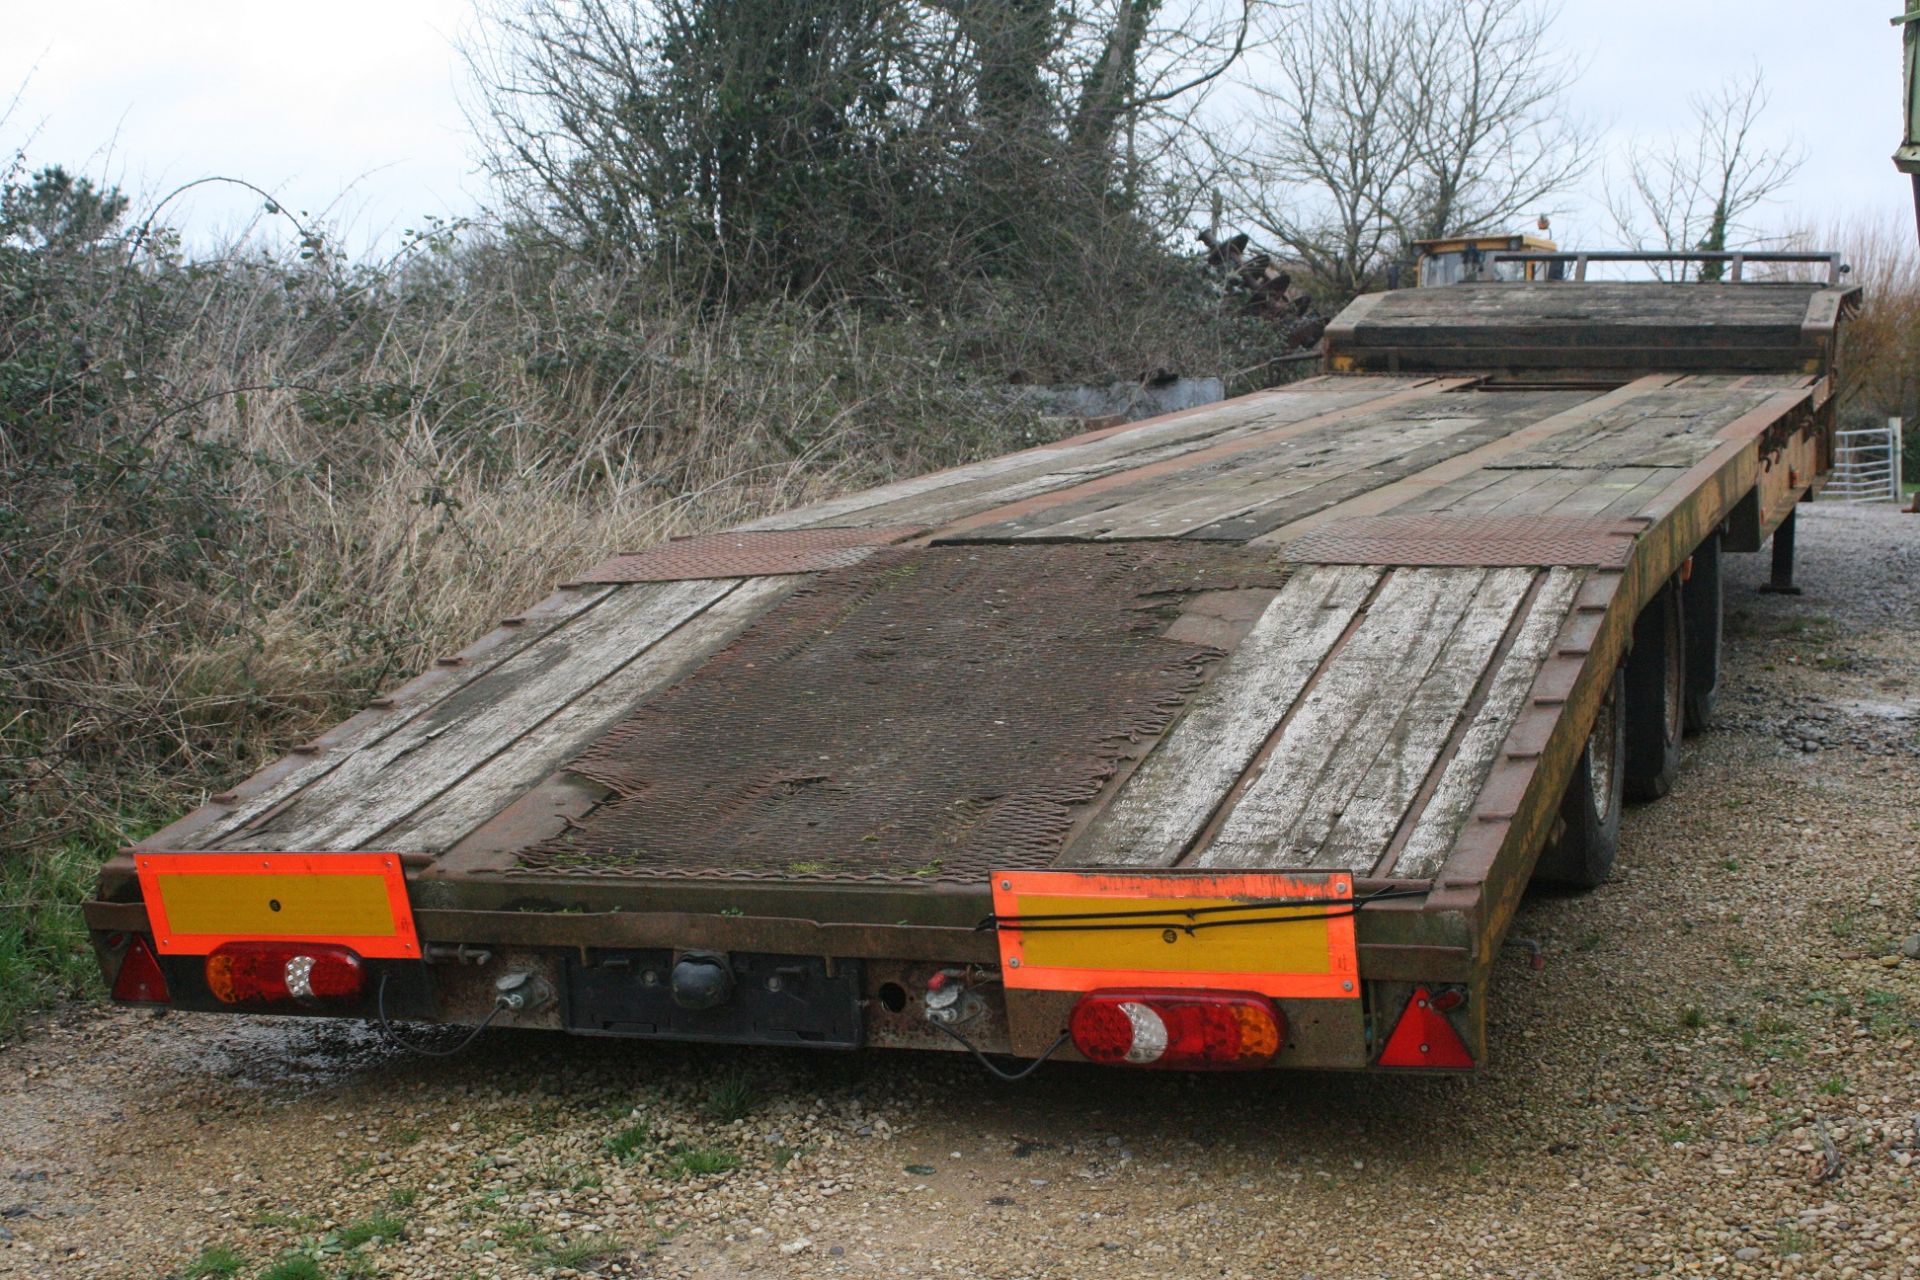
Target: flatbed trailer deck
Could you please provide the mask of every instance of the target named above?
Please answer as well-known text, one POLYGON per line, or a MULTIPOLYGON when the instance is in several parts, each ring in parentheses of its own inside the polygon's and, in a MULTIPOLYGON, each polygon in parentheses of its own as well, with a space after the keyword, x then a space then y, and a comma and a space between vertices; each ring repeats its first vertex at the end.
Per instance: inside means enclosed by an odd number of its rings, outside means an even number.
POLYGON ((313 1012, 680 1038, 1077 1056, 1066 1023, 1088 990, 1132 985, 1256 989, 1283 1014, 1274 1066, 1460 1068, 1486 1060, 1486 987, 1541 849, 1567 837, 1564 798, 1602 728, 1623 714, 1617 680, 1649 604, 1672 595, 1693 625, 1691 694, 1710 692, 1719 597, 1700 589, 1721 551, 1759 550, 1827 470, 1835 338, 1858 292, 1832 284, 1487 283, 1363 296, 1330 326, 1328 375, 922 477, 614 558, 106 866, 86 916, 110 983, 146 947, 176 1008, 232 1009, 209 985, 205 953, 222 939, 354 938, 326 903, 265 901, 340 854, 379 854, 402 941, 356 951, 376 980, 313 1012), (1413 1006, 1450 1027, 1464 1054, 1387 1052, 1413 1006), (153 909, 159 874, 257 872, 185 898, 170 922, 153 909), (1166 893, 1251 926, 1201 935, 1166 893), (719 974, 711 1008, 678 988, 682 959, 719 974))

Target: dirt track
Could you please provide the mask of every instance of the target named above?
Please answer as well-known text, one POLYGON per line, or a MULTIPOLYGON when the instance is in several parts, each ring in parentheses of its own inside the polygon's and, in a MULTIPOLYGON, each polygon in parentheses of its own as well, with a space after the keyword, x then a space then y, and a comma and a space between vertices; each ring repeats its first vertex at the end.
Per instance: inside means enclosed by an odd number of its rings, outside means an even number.
POLYGON ((0 1054, 0 1275, 185 1276, 204 1249, 236 1250, 249 1277, 290 1249, 311 1251, 325 1276, 679 1275, 1049 1277, 1610 1277, 1654 1274, 1920 1277, 1920 963, 1899 950, 1920 932, 1920 517, 1814 506, 1801 527, 1803 598, 1757 597, 1764 556, 1734 561, 1723 729, 1692 744, 1674 796, 1627 814, 1619 878, 1594 895, 1530 900, 1515 929, 1545 946, 1543 971, 1515 951, 1494 991, 1493 1064, 1474 1080, 1119 1075, 1059 1066, 1009 1087, 948 1056, 740 1053, 500 1033, 446 1064, 406 1057, 362 1028, 109 1011, 63 1013, 0 1054))

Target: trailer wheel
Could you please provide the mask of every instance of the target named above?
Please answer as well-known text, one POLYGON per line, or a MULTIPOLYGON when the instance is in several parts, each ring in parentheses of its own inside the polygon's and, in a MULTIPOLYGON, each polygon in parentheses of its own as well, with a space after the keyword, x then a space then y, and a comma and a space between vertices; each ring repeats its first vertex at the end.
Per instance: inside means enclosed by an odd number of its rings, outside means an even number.
POLYGON ((1617 857, 1625 744, 1623 729, 1624 670, 1617 668, 1595 718, 1595 723, 1561 802, 1559 831, 1542 852, 1533 874, 1536 882, 1576 889, 1594 889, 1608 880, 1617 857))
POLYGON ((1692 574, 1681 587, 1686 643, 1684 717, 1684 730, 1691 735, 1710 728, 1719 674, 1722 640, 1723 606, 1719 532, 1714 533, 1698 546, 1692 558, 1692 574))
POLYGON ((1642 611, 1635 625, 1632 650, 1625 663, 1625 741, 1624 796, 1642 803, 1666 796, 1678 771, 1686 689, 1686 632, 1679 584, 1669 582, 1642 611))

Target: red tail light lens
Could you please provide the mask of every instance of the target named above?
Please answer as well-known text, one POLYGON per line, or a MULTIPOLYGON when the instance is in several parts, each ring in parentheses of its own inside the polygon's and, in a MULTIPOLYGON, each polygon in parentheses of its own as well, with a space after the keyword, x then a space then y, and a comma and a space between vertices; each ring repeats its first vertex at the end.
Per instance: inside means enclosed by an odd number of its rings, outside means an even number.
POLYGON ((111 989, 111 999, 121 1003, 170 1004, 170 997, 165 979, 150 945, 143 936, 133 935, 127 945, 111 989))
POLYGON ((1255 994, 1238 992, 1135 990, 1090 992, 1077 1003, 1069 1019, 1069 1031, 1076 1049, 1089 1061, 1104 1064, 1193 1069, 1239 1069, 1270 1064, 1285 1040, 1285 1018, 1268 998, 1255 994))
POLYGON ((290 942, 233 942, 219 945, 206 959, 205 977, 211 993, 224 1004, 258 1007, 291 1004, 313 1007, 358 999, 365 988, 365 972, 359 955, 339 945, 290 942))
POLYGON ((1426 988, 1416 988, 1377 1061, 1379 1066, 1460 1069, 1475 1067, 1474 1061, 1461 1037, 1441 1011, 1426 988))

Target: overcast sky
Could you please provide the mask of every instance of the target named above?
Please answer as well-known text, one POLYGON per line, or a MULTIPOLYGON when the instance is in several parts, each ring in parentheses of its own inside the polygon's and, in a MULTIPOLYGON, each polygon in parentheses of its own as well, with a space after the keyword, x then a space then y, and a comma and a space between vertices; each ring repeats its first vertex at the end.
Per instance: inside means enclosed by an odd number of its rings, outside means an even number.
MULTIPOLYGON (((60 163, 113 179, 147 200, 208 173, 240 176, 278 193, 290 208, 332 212, 357 246, 412 225, 423 215, 470 213, 484 198, 458 102, 464 75, 453 44, 471 14, 471 0, 335 0, 325 5, 292 5, 280 0, 0 0, 0 106, 20 89, 22 98, 0 129, 0 155, 25 142, 32 163, 60 163)), ((1560 43, 1587 63, 1569 106, 1605 126, 1615 151, 1684 123, 1688 96, 1759 63, 1774 97, 1763 126, 1774 138, 1794 137, 1809 159, 1771 221, 1805 225, 1861 212, 1905 219, 1911 207, 1907 184, 1889 165, 1899 123, 1899 36, 1886 22, 1900 0, 1744 0, 1565 0, 1556 31, 1560 43)), ((228 230, 260 207, 251 197, 197 196, 176 212, 197 235, 228 230)), ((1593 245, 1607 240, 1604 222, 1592 205, 1555 223, 1556 239, 1593 245)))

